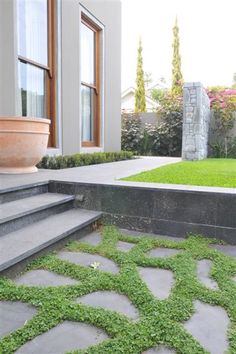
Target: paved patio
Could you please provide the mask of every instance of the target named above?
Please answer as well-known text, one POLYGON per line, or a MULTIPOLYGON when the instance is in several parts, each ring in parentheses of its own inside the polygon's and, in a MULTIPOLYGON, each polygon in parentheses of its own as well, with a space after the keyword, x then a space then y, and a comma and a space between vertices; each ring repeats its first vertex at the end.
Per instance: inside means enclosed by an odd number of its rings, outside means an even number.
POLYGON ((44 183, 52 180, 56 181, 69 182, 94 183, 99 184, 118 185, 148 187, 156 189, 162 188, 163 189, 210 192, 225 193, 236 194, 236 188, 211 187, 201 186, 181 185, 154 183, 135 182, 125 181, 120 181, 119 179, 170 164, 180 162, 182 158, 174 157, 158 157, 146 156, 135 159, 101 164, 57 170, 40 170, 36 173, 32 174, 20 174, 18 175, 0 174, 0 192, 9 189, 17 187, 22 187, 44 183))
POLYGON ((165 165, 181 161, 181 158, 163 157, 142 157, 135 159, 101 164, 58 170, 41 170, 37 173, 32 174, 14 175, 8 175, 0 174, 0 191, 4 189, 20 186, 24 186, 35 183, 46 182, 50 180, 55 180, 77 182, 102 183, 109 183, 114 182, 118 179, 152 169, 165 165))
MULTIPOLYGON (((94 325, 82 322, 63 320, 62 322, 22 345, 15 353, 22 354, 62 354, 68 351, 83 349, 105 342, 111 338, 106 331, 94 325)), ((189 319, 181 323, 189 335, 193 336, 202 348, 212 354, 223 354, 229 347, 227 335, 230 325, 230 321, 227 313, 224 308, 207 303, 196 299, 193 304, 194 312, 189 319)), ((125 294, 120 294, 113 290, 94 291, 74 299, 75 304, 82 304, 94 308, 98 308, 115 312, 126 317, 134 324, 142 319, 139 310, 125 294)), ((21 328, 36 316, 38 312, 37 308, 32 305, 18 301, 0 301, 1 320, 0 325, 0 339, 21 328)), ((169 299, 176 281, 173 271, 154 267, 138 266, 138 272, 141 280, 151 293, 154 298, 161 301, 169 299)), ((31 288, 39 286, 44 290, 48 287, 77 286, 84 283, 66 276, 62 276, 50 270, 40 269, 35 269, 17 277, 14 281, 18 286, 23 285, 31 288)), ((67 250, 62 250, 57 255, 59 259, 68 261, 71 265, 76 264, 86 268, 97 262, 99 273, 114 276, 119 275, 120 269, 116 263, 101 255, 67 250)), ((197 280, 205 289, 213 292, 218 289, 218 285, 211 277, 212 262, 204 259, 197 262, 197 280)), ((184 250, 164 247, 156 247, 147 253, 146 257, 153 259, 160 259, 164 261, 180 255, 184 250)), ((119 240, 115 246, 118 251, 127 254, 135 249, 137 243, 142 243, 142 234, 124 230, 125 234, 133 237, 135 243, 119 240)), ((94 232, 79 240, 87 247, 100 247, 102 240, 101 233, 94 232)), ((175 349, 165 345, 158 345, 145 350, 141 354, 177 354, 175 349)), ((208 249, 215 248, 221 253, 236 257, 236 246, 213 246, 208 249)), ((178 239, 176 245, 180 245, 184 239, 178 239)), ((167 237, 161 237, 160 240, 171 240, 167 237)), ((171 241, 175 241, 174 237, 171 241)))

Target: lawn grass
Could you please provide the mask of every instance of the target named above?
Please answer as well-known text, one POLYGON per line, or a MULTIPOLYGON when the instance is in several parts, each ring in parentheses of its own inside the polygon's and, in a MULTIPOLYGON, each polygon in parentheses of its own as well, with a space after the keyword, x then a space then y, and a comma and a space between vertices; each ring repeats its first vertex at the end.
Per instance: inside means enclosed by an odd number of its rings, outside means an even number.
POLYGON ((153 170, 144 172, 124 178, 121 180, 140 182, 160 183, 169 184, 176 184, 189 185, 204 186, 227 187, 236 187, 236 159, 205 159, 207 160, 195 161, 185 161, 160 167, 153 170))
POLYGON ((222 306, 227 312, 231 322, 228 333, 230 354, 236 353, 236 286, 232 279, 236 274, 236 260, 209 247, 215 241, 198 236, 192 236, 181 242, 145 237, 136 238, 123 234, 114 227, 104 227, 102 235, 102 244, 94 246, 78 242, 71 242, 66 249, 74 252, 79 251, 102 255, 116 262, 120 268, 120 272, 116 274, 109 273, 75 264, 59 259, 55 253, 40 258, 29 265, 28 269, 45 269, 80 280, 80 284, 76 285, 53 287, 31 287, 23 285, 18 285, 11 280, 4 278, 0 278, 0 300, 21 301, 34 305, 38 310, 37 314, 22 327, 0 340, 0 354, 11 354, 26 342, 66 320, 79 321, 92 324, 105 330, 110 338, 99 344, 84 350, 72 352, 79 354, 139 354, 151 347, 162 344, 175 349, 177 354, 208 354, 198 342, 185 330, 183 323, 193 315, 194 310, 193 303, 196 299, 214 305, 222 306), (110 290, 127 295, 140 314, 139 320, 134 322, 125 316, 113 311, 75 303, 75 298, 99 290, 110 290), (154 297, 140 277, 138 271, 137 266, 148 267, 156 267, 171 270, 174 274, 175 282, 170 296, 165 300, 159 300, 154 297), (199 282, 196 273, 197 260, 210 259, 213 263, 211 276, 218 284, 220 290, 212 290, 207 288, 199 282), (152 258, 147 256, 147 252, 156 247, 169 247, 181 250, 177 255, 166 258, 152 258), (131 242, 136 245, 128 253, 119 251, 116 247, 118 240, 131 242))

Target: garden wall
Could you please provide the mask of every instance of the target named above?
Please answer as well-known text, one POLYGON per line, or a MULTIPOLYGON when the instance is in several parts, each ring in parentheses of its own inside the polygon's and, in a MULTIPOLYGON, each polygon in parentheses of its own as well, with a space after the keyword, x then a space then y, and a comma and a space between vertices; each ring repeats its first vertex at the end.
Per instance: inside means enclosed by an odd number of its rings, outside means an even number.
POLYGON ((104 222, 117 225, 123 228, 131 229, 163 235, 167 235, 181 237, 190 232, 202 234, 209 237, 213 237, 227 241, 227 242, 236 244, 236 220, 235 216, 236 204, 236 193, 232 192, 213 191, 213 188, 197 188, 172 188, 168 186, 162 188, 144 185, 134 186, 129 183, 120 185, 118 184, 94 184, 53 181, 49 187, 50 192, 53 192, 78 195, 77 202, 77 207, 92 210, 102 211, 104 216, 104 222))
POLYGON ((143 112, 139 113, 124 113, 122 114, 122 118, 124 117, 128 117, 132 118, 135 117, 139 117, 141 121, 142 126, 146 125, 144 124, 148 124, 159 125, 161 120, 160 114, 159 116, 157 113, 158 112, 143 112))

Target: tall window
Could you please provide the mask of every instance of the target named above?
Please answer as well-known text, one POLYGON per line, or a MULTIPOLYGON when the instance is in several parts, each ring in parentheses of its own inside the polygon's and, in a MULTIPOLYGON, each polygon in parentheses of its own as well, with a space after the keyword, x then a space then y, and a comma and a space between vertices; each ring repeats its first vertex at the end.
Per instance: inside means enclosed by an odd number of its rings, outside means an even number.
POLYGON ((81 32, 81 106, 82 128, 82 146, 99 146, 100 130, 100 94, 99 71, 99 41, 100 29, 90 20, 86 17, 82 15, 81 32))
POLYGON ((18 69, 20 96, 20 111, 23 116, 27 116, 45 118, 51 119, 51 130, 49 146, 54 146, 55 142, 55 77, 54 54, 54 0, 17 0, 17 22, 18 44, 18 69))

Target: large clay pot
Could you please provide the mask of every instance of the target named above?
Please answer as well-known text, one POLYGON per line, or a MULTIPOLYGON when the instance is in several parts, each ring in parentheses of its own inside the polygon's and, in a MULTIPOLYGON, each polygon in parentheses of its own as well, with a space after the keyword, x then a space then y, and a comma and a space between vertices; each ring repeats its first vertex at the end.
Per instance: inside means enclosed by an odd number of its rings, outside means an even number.
POLYGON ((30 173, 38 171, 35 165, 41 160, 41 158, 45 155, 47 147, 49 134, 49 128, 50 120, 47 119, 27 117, 0 117, 0 173, 30 173))

